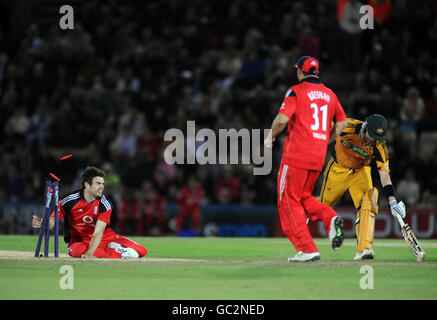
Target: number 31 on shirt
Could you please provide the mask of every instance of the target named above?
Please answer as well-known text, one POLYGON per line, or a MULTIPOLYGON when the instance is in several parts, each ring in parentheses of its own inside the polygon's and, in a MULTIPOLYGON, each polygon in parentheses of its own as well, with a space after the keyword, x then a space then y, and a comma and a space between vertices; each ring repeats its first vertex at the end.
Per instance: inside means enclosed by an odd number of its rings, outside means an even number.
POLYGON ((324 105, 319 108, 317 104, 315 103, 311 103, 311 108, 313 111, 313 115, 314 123, 311 124, 311 130, 316 131, 318 131, 320 127, 320 117, 319 113, 322 113, 321 121, 322 123, 322 131, 327 131, 327 123, 328 109, 328 105, 324 105))

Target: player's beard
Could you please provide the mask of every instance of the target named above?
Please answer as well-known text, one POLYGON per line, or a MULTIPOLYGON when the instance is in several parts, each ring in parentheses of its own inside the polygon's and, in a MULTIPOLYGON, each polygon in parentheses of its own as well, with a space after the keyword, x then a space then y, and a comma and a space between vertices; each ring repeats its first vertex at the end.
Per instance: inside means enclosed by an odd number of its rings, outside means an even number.
POLYGON ((103 194, 103 190, 101 191, 98 189, 94 190, 96 191, 92 190, 92 192, 91 192, 93 197, 96 199, 101 198, 103 194))

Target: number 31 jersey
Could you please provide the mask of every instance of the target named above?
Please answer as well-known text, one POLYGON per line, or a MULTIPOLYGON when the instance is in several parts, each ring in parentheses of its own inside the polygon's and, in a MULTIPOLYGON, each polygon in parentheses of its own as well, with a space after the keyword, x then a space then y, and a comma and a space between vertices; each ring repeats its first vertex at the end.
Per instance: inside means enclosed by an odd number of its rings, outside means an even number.
POLYGON ((283 150, 282 163, 295 167, 318 171, 322 170, 325 160, 328 142, 333 121, 340 122, 347 119, 344 111, 336 95, 328 88, 322 84, 318 78, 314 77, 308 77, 288 90, 279 111, 290 119, 287 130, 287 134, 283 150))

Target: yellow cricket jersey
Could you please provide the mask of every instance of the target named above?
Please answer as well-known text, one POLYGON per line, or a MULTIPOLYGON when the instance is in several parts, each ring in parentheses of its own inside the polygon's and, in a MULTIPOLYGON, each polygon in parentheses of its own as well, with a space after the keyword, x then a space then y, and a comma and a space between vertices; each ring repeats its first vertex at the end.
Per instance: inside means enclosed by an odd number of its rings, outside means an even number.
POLYGON ((385 142, 376 141, 376 145, 372 146, 361 139, 359 135, 363 122, 352 118, 347 118, 348 124, 339 137, 337 137, 333 156, 337 163, 344 168, 357 169, 363 168, 363 167, 368 165, 372 159, 375 159, 378 170, 383 171, 390 172, 389 167, 389 154, 385 142))

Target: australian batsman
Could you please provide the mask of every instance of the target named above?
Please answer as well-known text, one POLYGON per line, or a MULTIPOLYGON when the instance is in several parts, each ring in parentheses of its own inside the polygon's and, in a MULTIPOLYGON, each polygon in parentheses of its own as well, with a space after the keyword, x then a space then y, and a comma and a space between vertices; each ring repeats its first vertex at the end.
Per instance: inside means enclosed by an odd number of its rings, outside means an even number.
POLYGON ((374 235, 374 224, 375 218, 378 213, 378 189, 373 187, 371 173, 372 160, 376 164, 384 194, 388 199, 392 214, 399 213, 403 219, 405 215, 405 209, 398 205, 390 176, 389 163, 389 155, 385 140, 387 129, 387 120, 379 114, 371 114, 363 121, 349 118, 347 126, 336 139, 333 153, 324 172, 324 176, 319 201, 332 207, 340 200, 346 190, 349 191, 357 211, 356 227, 357 245, 355 260, 368 259, 374 259, 373 243, 374 235))

